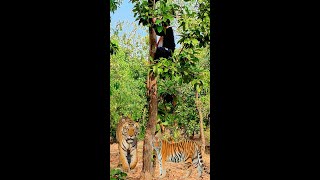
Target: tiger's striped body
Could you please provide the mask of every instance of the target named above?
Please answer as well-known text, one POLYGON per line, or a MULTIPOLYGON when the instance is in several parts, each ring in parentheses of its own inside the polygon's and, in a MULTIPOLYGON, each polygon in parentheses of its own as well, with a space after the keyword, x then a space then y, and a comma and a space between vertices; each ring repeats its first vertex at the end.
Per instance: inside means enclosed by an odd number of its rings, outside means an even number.
POLYGON ((166 161, 178 163, 179 162, 185 162, 185 164, 188 170, 186 176, 182 178, 185 178, 189 177, 192 171, 192 165, 193 163, 194 167, 198 169, 198 177, 201 177, 204 167, 201 153, 200 149, 196 143, 192 141, 186 140, 181 142, 175 143, 170 143, 164 140, 162 140, 158 137, 155 137, 152 142, 152 147, 156 150, 159 163, 160 171, 160 177, 164 177, 165 175, 165 169, 162 167, 166 161))
POLYGON ((137 148, 137 137, 139 125, 137 122, 133 121, 127 117, 123 118, 121 118, 118 124, 116 133, 116 137, 118 144, 119 151, 120 155, 119 160, 119 165, 122 165, 122 169, 127 172, 136 167, 138 161, 137 148))

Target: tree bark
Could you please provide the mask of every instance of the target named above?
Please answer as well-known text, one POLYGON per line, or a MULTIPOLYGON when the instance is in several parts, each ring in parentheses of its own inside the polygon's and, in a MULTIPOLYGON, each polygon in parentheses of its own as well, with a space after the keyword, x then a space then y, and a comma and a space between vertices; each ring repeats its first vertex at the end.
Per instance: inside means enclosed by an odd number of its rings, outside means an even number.
MULTIPOLYGON (((147 123, 145 136, 143 150, 143 168, 142 170, 144 174, 144 178, 146 179, 150 179, 151 177, 150 176, 154 174, 154 168, 152 160, 153 149, 150 143, 154 136, 156 129, 157 116, 158 108, 157 85, 157 83, 155 75, 151 72, 148 74, 147 85, 147 93, 149 100, 149 119, 147 123)), ((150 46, 149 53, 152 58, 154 58, 156 49, 156 34, 153 28, 149 26, 149 40, 150 46)), ((151 63, 150 56, 149 58, 149 64, 151 63)), ((149 6, 151 9, 154 5, 149 6)), ((151 23, 151 18, 150 21, 151 23)))
POLYGON ((200 133, 202 144, 201 149, 201 153, 204 154, 205 152, 205 140, 204 133, 203 122, 203 118, 201 108, 200 101, 198 96, 198 92, 196 89, 195 93, 196 97, 195 103, 196 101, 196 106, 199 114, 200 124, 200 133))

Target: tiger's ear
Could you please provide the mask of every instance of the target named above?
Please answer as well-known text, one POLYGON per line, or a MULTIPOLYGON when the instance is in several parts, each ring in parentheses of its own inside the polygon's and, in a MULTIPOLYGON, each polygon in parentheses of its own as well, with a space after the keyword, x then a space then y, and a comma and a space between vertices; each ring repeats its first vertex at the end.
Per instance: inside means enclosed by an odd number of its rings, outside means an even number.
POLYGON ((135 122, 135 126, 138 132, 140 131, 140 124, 137 122, 135 122))
POLYGON ((124 123, 126 120, 126 118, 125 117, 121 117, 121 118, 120 122, 124 123))

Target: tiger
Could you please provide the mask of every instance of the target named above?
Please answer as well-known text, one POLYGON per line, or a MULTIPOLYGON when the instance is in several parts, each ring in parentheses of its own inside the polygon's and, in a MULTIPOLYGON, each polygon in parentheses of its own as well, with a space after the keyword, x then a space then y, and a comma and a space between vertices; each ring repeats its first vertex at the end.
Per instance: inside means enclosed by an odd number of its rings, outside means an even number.
POLYGON ((160 137, 155 136, 152 140, 151 143, 152 146, 155 150, 157 154, 157 158, 159 163, 160 172, 160 176, 158 177, 162 178, 166 176, 166 171, 162 166, 166 161, 178 163, 179 162, 185 162, 185 166, 187 167, 187 174, 182 178, 185 178, 189 177, 192 171, 192 163, 198 170, 198 178, 201 178, 203 170, 209 174, 210 174, 204 166, 203 162, 202 157, 201 151, 198 145, 194 141, 186 140, 176 143, 171 143, 167 141, 163 140, 162 141, 160 137))
POLYGON ((122 165, 122 169, 126 172, 127 172, 136 167, 138 161, 137 148, 137 135, 139 132, 139 124, 136 122, 127 117, 122 117, 119 121, 116 132, 116 139, 118 143, 119 153, 119 163, 118 167, 122 165))

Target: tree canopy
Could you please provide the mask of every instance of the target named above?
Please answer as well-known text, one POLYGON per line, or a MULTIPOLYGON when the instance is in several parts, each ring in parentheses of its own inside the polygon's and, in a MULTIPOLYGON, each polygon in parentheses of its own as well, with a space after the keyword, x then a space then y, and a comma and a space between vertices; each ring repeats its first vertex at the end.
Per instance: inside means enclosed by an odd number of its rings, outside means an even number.
MULTIPOLYGON (((145 27, 150 27, 149 19, 153 17, 157 17, 156 24, 160 31, 163 30, 161 24, 168 19, 178 25, 175 34, 179 35, 178 43, 181 45, 175 52, 172 58, 168 59, 162 59, 157 63, 148 64, 148 35, 143 37, 135 32, 118 33, 123 31, 124 23, 119 23, 116 29, 112 29, 111 44, 115 44, 112 48, 110 47, 111 56, 110 63, 110 107, 111 114, 110 119, 112 132, 115 132, 115 126, 121 114, 125 115, 130 114, 136 121, 140 121, 144 125, 147 118, 146 107, 147 107, 146 86, 146 78, 148 73, 152 72, 157 76, 158 82, 159 106, 159 112, 158 117, 161 123, 171 128, 176 121, 183 128, 187 135, 191 135, 195 131, 199 131, 199 119, 197 110, 195 106, 194 91, 198 91, 203 110, 205 125, 208 123, 208 117, 210 110, 210 1, 198 0, 163 0, 157 1, 154 8, 149 8, 149 0, 131 0, 134 6, 133 11, 136 21, 129 25, 134 25, 135 29, 142 28, 139 24, 145 27), (162 99, 167 95, 173 95, 175 100, 175 106, 162 99)), ((141 133, 143 138, 144 126, 141 133)), ((112 1, 117 5, 118 1, 112 1)))

